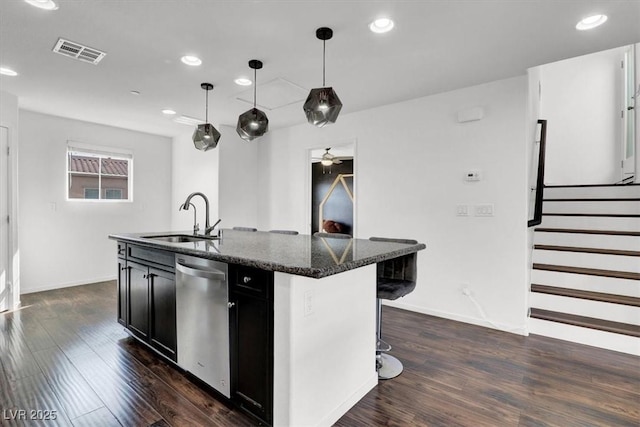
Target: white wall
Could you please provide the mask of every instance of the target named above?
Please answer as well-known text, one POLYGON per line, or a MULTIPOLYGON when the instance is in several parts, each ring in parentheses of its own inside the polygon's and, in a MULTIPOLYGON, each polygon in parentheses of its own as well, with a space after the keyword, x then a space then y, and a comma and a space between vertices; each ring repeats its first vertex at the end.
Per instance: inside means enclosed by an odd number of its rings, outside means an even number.
POLYGON ((220 225, 224 228, 231 228, 235 226, 257 227, 258 221, 258 147, 262 144, 263 138, 259 138, 249 142, 242 140, 238 135, 234 127, 220 126, 222 137, 218 146, 219 152, 219 214, 222 221, 220 225))
POLYGON ((21 263, 22 293, 26 293, 116 278, 115 264, 116 244, 107 237, 109 233, 155 231, 171 228, 171 140, 164 137, 20 110, 19 203, 20 212, 19 223, 21 263), (110 146, 132 150, 134 154, 134 202, 117 203, 66 201, 66 149, 68 140, 103 146, 110 146))
POLYGON ((548 120, 546 173, 544 182, 548 185, 589 184, 615 183, 621 179, 620 165, 621 155, 621 134, 620 113, 622 93, 620 63, 623 57, 624 47, 609 50, 540 66, 542 86, 542 94, 540 102, 540 117, 548 120))
MULTIPOLYGON (((218 203, 218 164, 220 144, 224 143, 225 135, 222 136, 217 148, 204 152, 196 149, 192 141, 193 128, 185 128, 185 133, 172 139, 172 163, 173 167, 171 197, 171 230, 191 231, 193 226, 193 210, 186 211, 179 211, 179 207, 192 192, 201 192, 206 195, 210 203, 210 213, 211 225, 217 220, 219 214, 218 203)), ((191 202, 196 206, 197 220, 200 226, 200 232, 204 232, 205 224, 205 204, 201 197, 194 197, 191 202)), ((216 126, 219 131, 222 130, 216 126)))
POLYGON ((526 320, 527 268, 527 137, 525 129, 527 78, 523 76, 341 116, 336 124, 319 129, 306 124, 270 132, 258 148, 260 162, 259 189, 259 228, 289 228, 307 230, 308 150, 312 147, 326 147, 349 140, 356 141, 356 208, 357 237, 381 236, 415 238, 427 245, 427 249, 419 253, 419 279, 416 290, 395 304, 408 309, 463 321, 498 327, 524 333, 526 320), (476 106, 483 107, 485 115, 483 120, 457 124, 457 111, 476 106), (486 203, 494 205, 495 217, 473 217, 473 206, 486 203), (483 179, 474 183, 466 183, 462 178, 468 170, 481 170, 483 179), (460 291, 466 285, 488 319, 484 321, 477 306, 460 291), (456 205, 468 204, 471 217, 456 217, 456 205))
POLYGON ((7 128, 11 154, 9 159, 10 175, 8 184, 11 189, 11 194, 9 198, 9 213, 12 219, 9 229, 10 230, 9 247, 10 258, 9 275, 8 279, 11 283, 11 289, 9 293, 9 309, 18 307, 20 299, 21 280, 20 279, 20 257, 18 233, 18 194, 17 190, 18 174, 19 134, 18 111, 18 100, 16 96, 4 91, 0 91, 0 126, 7 128))

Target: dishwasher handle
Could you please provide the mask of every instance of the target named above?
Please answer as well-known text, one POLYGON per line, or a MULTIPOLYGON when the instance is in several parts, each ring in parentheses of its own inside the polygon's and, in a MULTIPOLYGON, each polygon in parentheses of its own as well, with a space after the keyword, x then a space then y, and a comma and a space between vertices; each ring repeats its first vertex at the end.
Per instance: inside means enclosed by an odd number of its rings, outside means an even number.
POLYGON ((220 270, 212 268, 202 268, 197 266, 193 266, 179 263, 176 263, 176 269, 182 273, 192 276, 208 279, 223 281, 227 278, 224 272, 220 270))

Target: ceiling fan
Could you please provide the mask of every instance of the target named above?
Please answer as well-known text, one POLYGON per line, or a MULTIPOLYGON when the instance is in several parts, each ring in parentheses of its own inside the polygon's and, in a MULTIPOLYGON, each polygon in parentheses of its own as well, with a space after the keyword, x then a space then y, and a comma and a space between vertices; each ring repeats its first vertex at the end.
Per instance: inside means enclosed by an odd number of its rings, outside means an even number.
POLYGON ((343 159, 348 159, 344 157, 339 157, 334 155, 329 152, 331 148, 330 146, 329 148, 325 148, 325 152, 322 156, 321 158, 314 158, 314 160, 320 160, 320 163, 324 166, 330 166, 334 164, 341 164, 343 159))

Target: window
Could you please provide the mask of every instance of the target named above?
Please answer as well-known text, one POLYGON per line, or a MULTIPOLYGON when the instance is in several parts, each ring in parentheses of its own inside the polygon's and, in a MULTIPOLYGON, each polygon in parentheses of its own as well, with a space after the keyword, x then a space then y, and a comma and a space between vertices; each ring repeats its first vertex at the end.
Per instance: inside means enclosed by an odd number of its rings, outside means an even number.
POLYGON ((67 153, 67 166, 68 188, 67 196, 69 200, 132 201, 132 183, 131 174, 133 163, 133 157, 131 153, 120 150, 93 146, 77 143, 69 143, 67 153))

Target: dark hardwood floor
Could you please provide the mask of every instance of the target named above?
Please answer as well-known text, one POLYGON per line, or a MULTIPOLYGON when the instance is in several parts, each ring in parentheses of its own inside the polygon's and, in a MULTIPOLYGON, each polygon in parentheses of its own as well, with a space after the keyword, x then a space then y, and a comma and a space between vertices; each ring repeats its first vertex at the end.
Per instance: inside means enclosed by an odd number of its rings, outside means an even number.
MULTIPOLYGON (((383 329, 384 337, 394 348, 392 353, 403 361, 406 370, 400 377, 382 382, 340 420, 338 426, 637 426, 640 422, 640 358, 613 352, 536 336, 524 337, 424 315, 385 307, 383 329)), ((105 282, 22 296, 23 309, 0 315, 0 425, 148 426, 251 426, 253 420, 217 400, 130 337, 116 321, 116 282, 105 282)))

